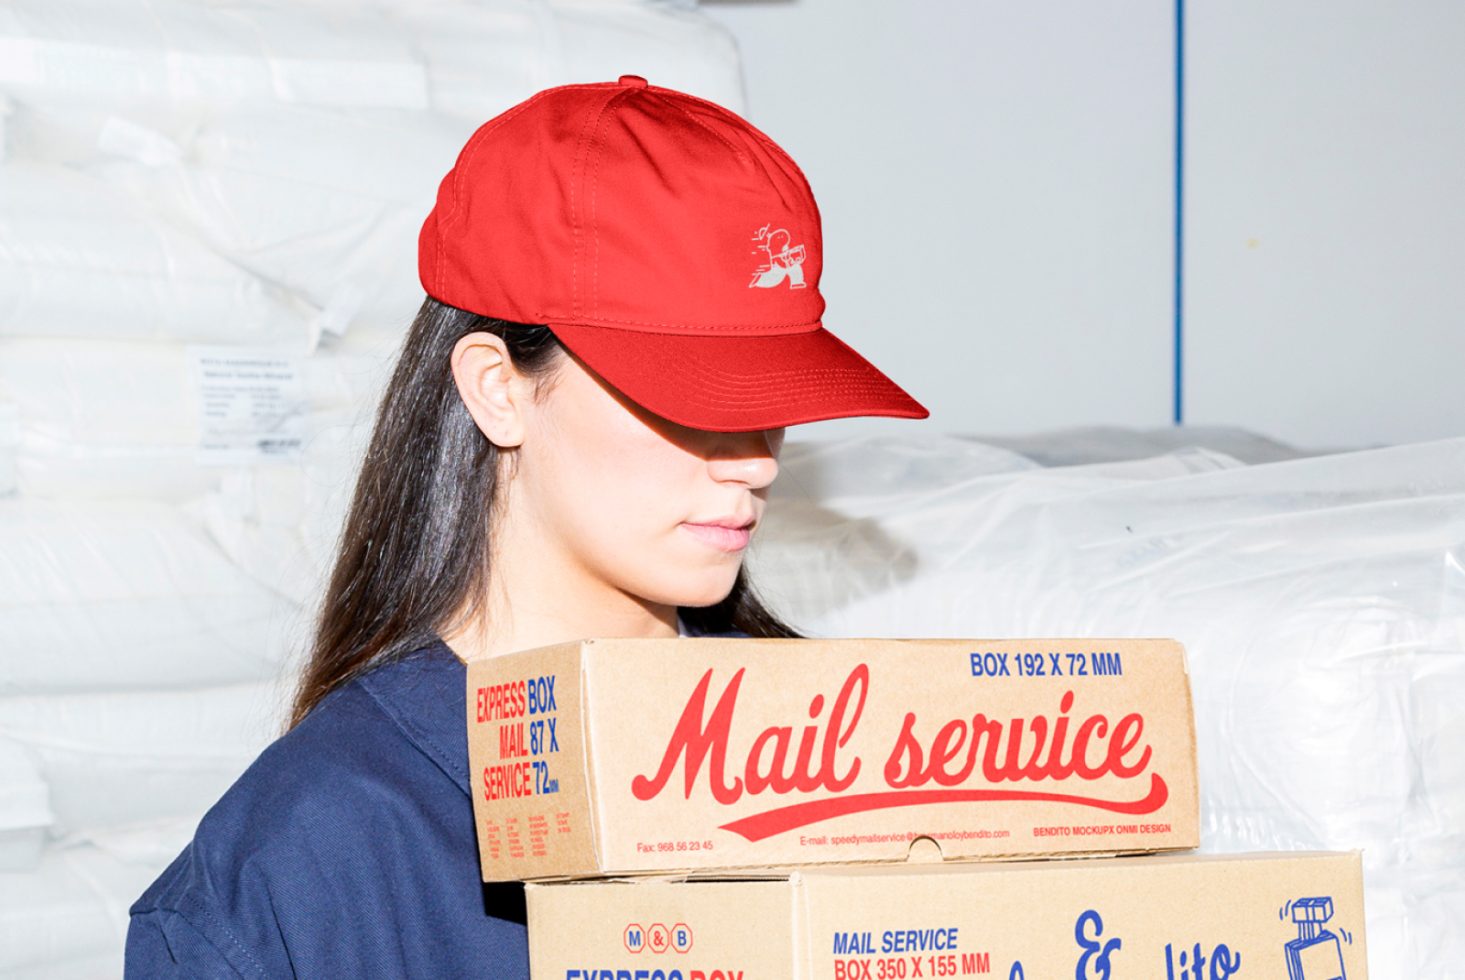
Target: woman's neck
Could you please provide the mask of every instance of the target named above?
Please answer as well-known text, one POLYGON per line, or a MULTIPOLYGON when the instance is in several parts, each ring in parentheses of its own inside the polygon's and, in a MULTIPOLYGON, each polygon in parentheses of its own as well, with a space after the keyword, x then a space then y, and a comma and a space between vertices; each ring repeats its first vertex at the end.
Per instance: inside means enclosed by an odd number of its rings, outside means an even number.
POLYGON ((613 605, 587 609, 567 600, 563 605, 545 608, 543 603, 531 603, 528 608, 500 606, 477 619, 441 634, 444 641, 463 662, 493 657, 512 652, 594 637, 670 638, 680 635, 680 618, 675 606, 650 607, 637 602, 621 608, 613 605))

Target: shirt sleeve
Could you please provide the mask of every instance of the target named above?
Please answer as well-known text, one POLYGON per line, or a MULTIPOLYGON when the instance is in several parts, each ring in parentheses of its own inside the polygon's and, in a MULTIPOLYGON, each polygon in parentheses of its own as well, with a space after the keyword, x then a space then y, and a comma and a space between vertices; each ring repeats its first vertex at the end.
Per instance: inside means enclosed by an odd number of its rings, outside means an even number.
POLYGON ((156 908, 131 915, 126 936, 124 967, 124 980, 170 980, 174 978, 197 978, 201 980, 238 980, 241 976, 228 962, 214 945, 181 913, 174 910, 156 908))

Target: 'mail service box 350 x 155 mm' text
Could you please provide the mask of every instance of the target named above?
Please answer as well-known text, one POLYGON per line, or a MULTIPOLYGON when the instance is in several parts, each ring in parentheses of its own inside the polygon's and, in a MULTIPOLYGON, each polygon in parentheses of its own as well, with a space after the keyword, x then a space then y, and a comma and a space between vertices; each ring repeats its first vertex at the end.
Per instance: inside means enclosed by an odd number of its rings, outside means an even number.
POLYGON ((1197 847, 1199 816, 1191 694, 1183 647, 1172 639, 792 639, 680 637, 663 639, 589 639, 469 662, 467 708, 472 784, 483 880, 532 880, 703 869, 905 860, 915 838, 931 838, 947 859, 1146 852, 1197 847))
POLYGON ((536 980, 857 980, 1065 980, 1367 980, 1362 865, 1359 852, 1276 853, 1241 855, 1159 854, 1091 859, 815 867, 756 880, 638 877, 622 880, 529 883, 526 888, 531 976, 536 980))

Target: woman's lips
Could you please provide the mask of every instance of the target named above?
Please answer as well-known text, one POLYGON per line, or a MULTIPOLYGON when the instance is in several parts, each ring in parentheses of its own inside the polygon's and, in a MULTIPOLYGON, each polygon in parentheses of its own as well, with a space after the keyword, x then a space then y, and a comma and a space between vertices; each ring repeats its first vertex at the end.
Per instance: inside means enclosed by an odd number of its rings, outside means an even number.
POLYGON ((727 552, 736 552, 747 547, 751 534, 751 528, 736 529, 713 525, 684 523, 681 526, 706 543, 727 552))

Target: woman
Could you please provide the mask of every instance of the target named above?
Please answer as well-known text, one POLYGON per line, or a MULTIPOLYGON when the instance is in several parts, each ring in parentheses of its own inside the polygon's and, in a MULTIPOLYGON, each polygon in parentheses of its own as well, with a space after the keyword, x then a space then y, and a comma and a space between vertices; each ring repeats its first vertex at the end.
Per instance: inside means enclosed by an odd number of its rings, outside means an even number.
POLYGON ((528 976, 522 887, 481 884, 467 767, 465 660, 586 637, 797 636, 757 600, 741 559, 762 514, 787 425, 851 415, 928 416, 922 406, 822 326, 820 217, 804 176, 782 150, 735 113, 630 74, 614 82, 548 88, 478 128, 443 181, 419 239, 419 276, 428 295, 410 330, 377 416, 288 728, 202 818, 193 841, 133 905, 126 949, 128 977, 528 976))

